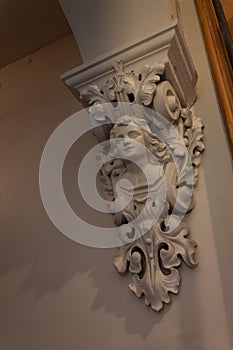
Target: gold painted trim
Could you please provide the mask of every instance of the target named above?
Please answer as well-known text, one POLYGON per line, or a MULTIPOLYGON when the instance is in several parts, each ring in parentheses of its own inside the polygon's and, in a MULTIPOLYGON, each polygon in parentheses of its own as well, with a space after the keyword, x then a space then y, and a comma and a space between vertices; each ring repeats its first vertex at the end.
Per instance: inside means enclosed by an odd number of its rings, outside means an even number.
POLYGON ((220 103, 227 135, 232 156, 233 158, 233 74, 221 33, 220 29, 211 0, 195 0, 195 2, 202 30, 212 72, 216 87, 218 98, 220 103))

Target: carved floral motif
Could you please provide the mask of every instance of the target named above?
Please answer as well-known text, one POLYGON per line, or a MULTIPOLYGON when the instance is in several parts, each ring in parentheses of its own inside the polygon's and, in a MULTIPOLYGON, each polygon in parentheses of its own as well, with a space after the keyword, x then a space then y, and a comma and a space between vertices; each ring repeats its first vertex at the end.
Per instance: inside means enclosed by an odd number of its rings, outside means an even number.
POLYGON ((163 74, 165 66, 162 64, 157 64, 157 63, 152 66, 145 66, 141 73, 137 74, 133 71, 129 73, 124 73, 124 65, 122 60, 114 65, 115 73, 111 78, 107 80, 105 85, 100 88, 95 85, 90 86, 88 90, 84 92, 81 97, 88 101, 91 104, 95 103, 118 102, 127 102, 145 105, 146 106, 150 105, 154 96, 156 89, 156 84, 161 80, 160 76, 163 74))
POLYGON ((147 234, 137 240, 132 244, 120 247, 117 255, 114 259, 114 264, 120 274, 124 274, 129 270, 132 274, 132 282, 129 286, 130 290, 135 293, 138 298, 145 294, 145 301, 146 305, 150 305, 153 310, 158 311, 162 309, 164 303, 170 303, 170 293, 178 294, 180 282, 180 274, 178 269, 183 259, 189 267, 193 267, 197 264, 194 258, 194 254, 197 246, 195 242, 187 238, 189 232, 186 224, 182 223, 171 234, 167 234, 162 229, 159 224, 155 225, 147 234))
MULTIPOLYGON (((203 136, 203 125, 201 119, 193 114, 191 109, 182 107, 176 93, 170 83, 163 78, 164 65, 156 63, 152 66, 147 66, 140 72, 124 72, 124 62, 115 63, 115 73, 106 83, 103 87, 91 86, 83 93, 83 97, 92 105, 96 106, 95 113, 91 114, 96 124, 101 124, 105 117, 101 110, 101 104, 111 102, 116 105, 121 102, 146 106, 163 116, 172 127, 165 130, 164 139, 151 135, 156 135, 156 128, 152 128, 150 118, 143 116, 133 119, 133 127, 129 128, 129 134, 133 130, 146 148, 150 149, 157 159, 159 164, 154 164, 148 160, 144 167, 149 169, 149 173, 155 175, 153 179, 144 185, 143 175, 137 170, 130 170, 131 166, 118 156, 114 161, 106 162, 102 167, 99 175, 104 185, 106 197, 110 202, 116 199, 116 184, 119 179, 130 179, 134 187, 134 194, 132 199, 125 209, 115 214, 114 219, 117 226, 122 227, 126 224, 133 222, 131 231, 126 238, 126 244, 120 247, 114 259, 114 264, 120 274, 124 274, 129 271, 132 275, 132 282, 129 286, 130 290, 135 293, 137 297, 145 296, 145 304, 150 305, 153 310, 160 311, 165 303, 170 303, 170 293, 178 293, 180 281, 180 274, 178 268, 183 260, 189 268, 197 265, 194 257, 197 243, 187 238, 189 231, 187 226, 182 220, 186 213, 193 209, 193 200, 187 203, 186 197, 189 197, 193 186, 198 183, 198 170, 200 163, 200 155, 204 151, 203 136), (141 226, 146 225, 146 220, 134 223, 134 221, 145 208, 149 216, 157 215, 160 203, 164 204, 156 223, 149 227, 146 234, 140 235, 141 226), (193 172, 192 178, 184 172, 187 162, 187 149, 193 172), (165 179, 167 189, 165 198, 160 197, 162 185, 162 178, 165 179), (137 132, 136 126, 139 127, 142 117, 147 128, 142 132, 137 132), (178 134, 182 143, 174 135, 174 129, 178 134), (151 188, 150 194, 145 190, 146 186, 151 188), (175 221, 179 222, 173 228, 171 224, 175 221), (162 170, 162 174, 158 171, 162 170)), ((106 138, 113 138, 113 130, 120 126, 125 131, 117 134, 123 138, 128 137, 127 130, 131 116, 126 115, 113 121, 114 127, 108 128, 106 138)), ((102 163, 105 156, 113 150, 105 149, 102 154, 102 163)), ((127 188, 123 189, 127 194, 127 188)))

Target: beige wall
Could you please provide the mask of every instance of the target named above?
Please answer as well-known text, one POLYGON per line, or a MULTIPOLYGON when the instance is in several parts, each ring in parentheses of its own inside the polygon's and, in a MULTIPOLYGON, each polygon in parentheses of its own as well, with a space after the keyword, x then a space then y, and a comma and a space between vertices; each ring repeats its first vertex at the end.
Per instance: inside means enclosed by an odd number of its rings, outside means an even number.
POLYGON ((115 49, 130 42, 137 42, 137 40, 142 39, 151 35, 157 30, 169 25, 176 16, 175 5, 175 0, 147 0, 142 4, 142 0, 100 0, 96 1, 84 0, 58 0, 70 25, 79 46, 84 63, 92 60, 99 56, 115 49))
MULTIPOLYGON (((233 323, 231 318, 233 286, 232 279, 232 216, 233 192, 231 164, 221 123, 221 117, 216 100, 193 3, 189 1, 181 1, 186 35, 200 76, 198 87, 199 98, 195 109, 203 118, 206 126, 205 135, 207 148, 203 161, 198 192, 198 205, 190 216, 191 235, 199 244, 199 266, 193 270, 183 267, 180 295, 173 296, 173 302, 159 314, 146 307, 143 302, 130 293, 127 287, 127 281, 116 273, 111 263, 113 251, 83 247, 69 240, 54 227, 45 213, 39 194, 38 172, 41 153, 50 134, 65 118, 80 109, 80 105, 59 80, 59 75, 81 63, 72 35, 50 46, 0 71, 1 95, 0 99, 1 111, 0 137, 1 184, 0 287, 0 349, 9 350, 52 350, 128 349, 161 350, 231 350, 232 336, 231 327, 233 323)), ((76 191, 76 167, 88 144, 94 144, 94 139, 90 135, 72 149, 65 166, 65 185, 71 201, 83 216, 89 217, 89 209, 81 206, 76 191)))

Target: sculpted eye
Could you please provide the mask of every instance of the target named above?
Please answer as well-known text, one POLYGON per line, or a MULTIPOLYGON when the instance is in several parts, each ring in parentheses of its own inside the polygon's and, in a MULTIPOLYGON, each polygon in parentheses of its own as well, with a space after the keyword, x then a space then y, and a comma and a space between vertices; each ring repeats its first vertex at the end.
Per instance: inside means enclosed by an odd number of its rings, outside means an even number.
POLYGON ((141 135, 139 132, 135 131, 130 131, 128 135, 130 138, 136 138, 141 135))

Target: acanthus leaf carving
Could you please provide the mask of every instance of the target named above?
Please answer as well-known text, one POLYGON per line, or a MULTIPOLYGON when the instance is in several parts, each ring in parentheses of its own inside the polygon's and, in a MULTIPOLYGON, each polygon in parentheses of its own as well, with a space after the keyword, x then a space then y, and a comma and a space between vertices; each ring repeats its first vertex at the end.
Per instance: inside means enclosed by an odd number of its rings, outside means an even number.
POLYGON ((145 303, 151 306, 155 311, 160 311, 164 303, 170 303, 170 293, 177 294, 180 282, 180 275, 177 268, 181 263, 182 258, 189 267, 193 267, 197 264, 194 258, 194 254, 196 249, 196 243, 187 238, 188 232, 187 225, 183 223, 170 235, 161 230, 160 225, 156 225, 145 235, 130 245, 124 246, 119 249, 119 253, 114 259, 114 265, 120 273, 125 273, 128 269, 133 275, 133 281, 129 286, 130 290, 135 293, 137 297, 145 296, 145 303))
POLYGON ((151 105, 156 89, 156 85, 160 80, 160 76, 164 73, 165 65, 157 63, 151 66, 146 65, 143 69, 141 73, 137 74, 133 71, 129 72, 124 72, 124 65, 123 60, 114 64, 115 74, 111 78, 107 80, 105 85, 101 89, 95 85, 91 85, 88 89, 83 92, 82 97, 87 100, 90 104, 97 103, 103 103, 116 101, 121 102, 127 102, 141 104, 147 106, 151 105))
POLYGON ((158 64, 154 64, 154 65, 150 67, 147 64, 142 72, 142 82, 139 89, 139 100, 143 105, 148 106, 151 104, 156 90, 156 85, 160 80, 160 75, 163 74, 164 70, 164 65, 158 64))
MULTIPOLYGON (((140 234, 141 228, 146 222, 138 222, 128 234, 135 238, 129 245, 126 238, 125 244, 118 248, 118 252, 114 259, 114 264, 119 273, 123 275, 129 271, 132 275, 132 282, 129 286, 130 290, 138 297, 144 296, 146 305, 150 305, 153 310, 160 311, 171 299, 170 293, 177 294, 179 289, 180 279, 179 267, 183 260, 188 267, 196 267, 195 254, 197 246, 196 242, 188 238, 189 232, 187 224, 183 223, 183 218, 193 207, 192 188, 198 183, 198 169, 200 165, 201 154, 204 150, 203 135, 203 124, 201 118, 197 117, 188 106, 183 108, 170 82, 163 80, 164 65, 156 63, 151 66, 146 66, 139 72, 124 72, 124 65, 122 61, 114 65, 115 72, 103 87, 92 86, 82 95, 95 109, 90 113, 97 126, 108 116, 107 108, 100 105, 110 102, 116 106, 120 103, 146 106, 155 111, 158 118, 154 124, 154 128, 151 127, 152 121, 146 115, 138 117, 122 113, 112 120, 113 125, 108 131, 107 138, 121 137, 122 139, 134 132, 144 145, 153 152, 159 162, 159 166, 152 163, 148 160, 145 166, 154 177, 146 186, 151 187, 153 195, 148 195, 145 189, 143 177, 137 169, 130 172, 131 165, 122 160, 120 156, 108 163, 107 156, 111 149, 103 149, 101 159, 102 164, 99 174, 104 186, 106 197, 111 203, 116 199, 116 185, 119 179, 130 179, 134 187, 134 196, 127 207, 114 215, 114 221, 117 226, 121 227, 134 221, 145 208, 149 216, 158 215, 159 201, 164 202, 164 207, 155 223, 146 230, 147 234, 140 234), (159 194, 162 187, 161 177, 165 178, 166 187, 166 199, 161 199, 159 194), (171 126, 166 129, 159 119, 159 115, 171 126), (163 140, 155 136, 158 130, 164 134, 163 140), (146 131, 141 132, 137 130, 143 123, 146 131), (187 163, 191 161, 191 169, 187 170, 187 163), (121 134, 116 130, 121 127, 121 134), (106 156, 106 162, 102 161, 106 156), (133 124, 130 129, 129 124, 133 124), (179 137, 173 135, 177 133, 179 137), (162 169, 162 173, 157 169, 162 169)), ((127 188, 123 188, 123 192, 127 193, 127 188)))

